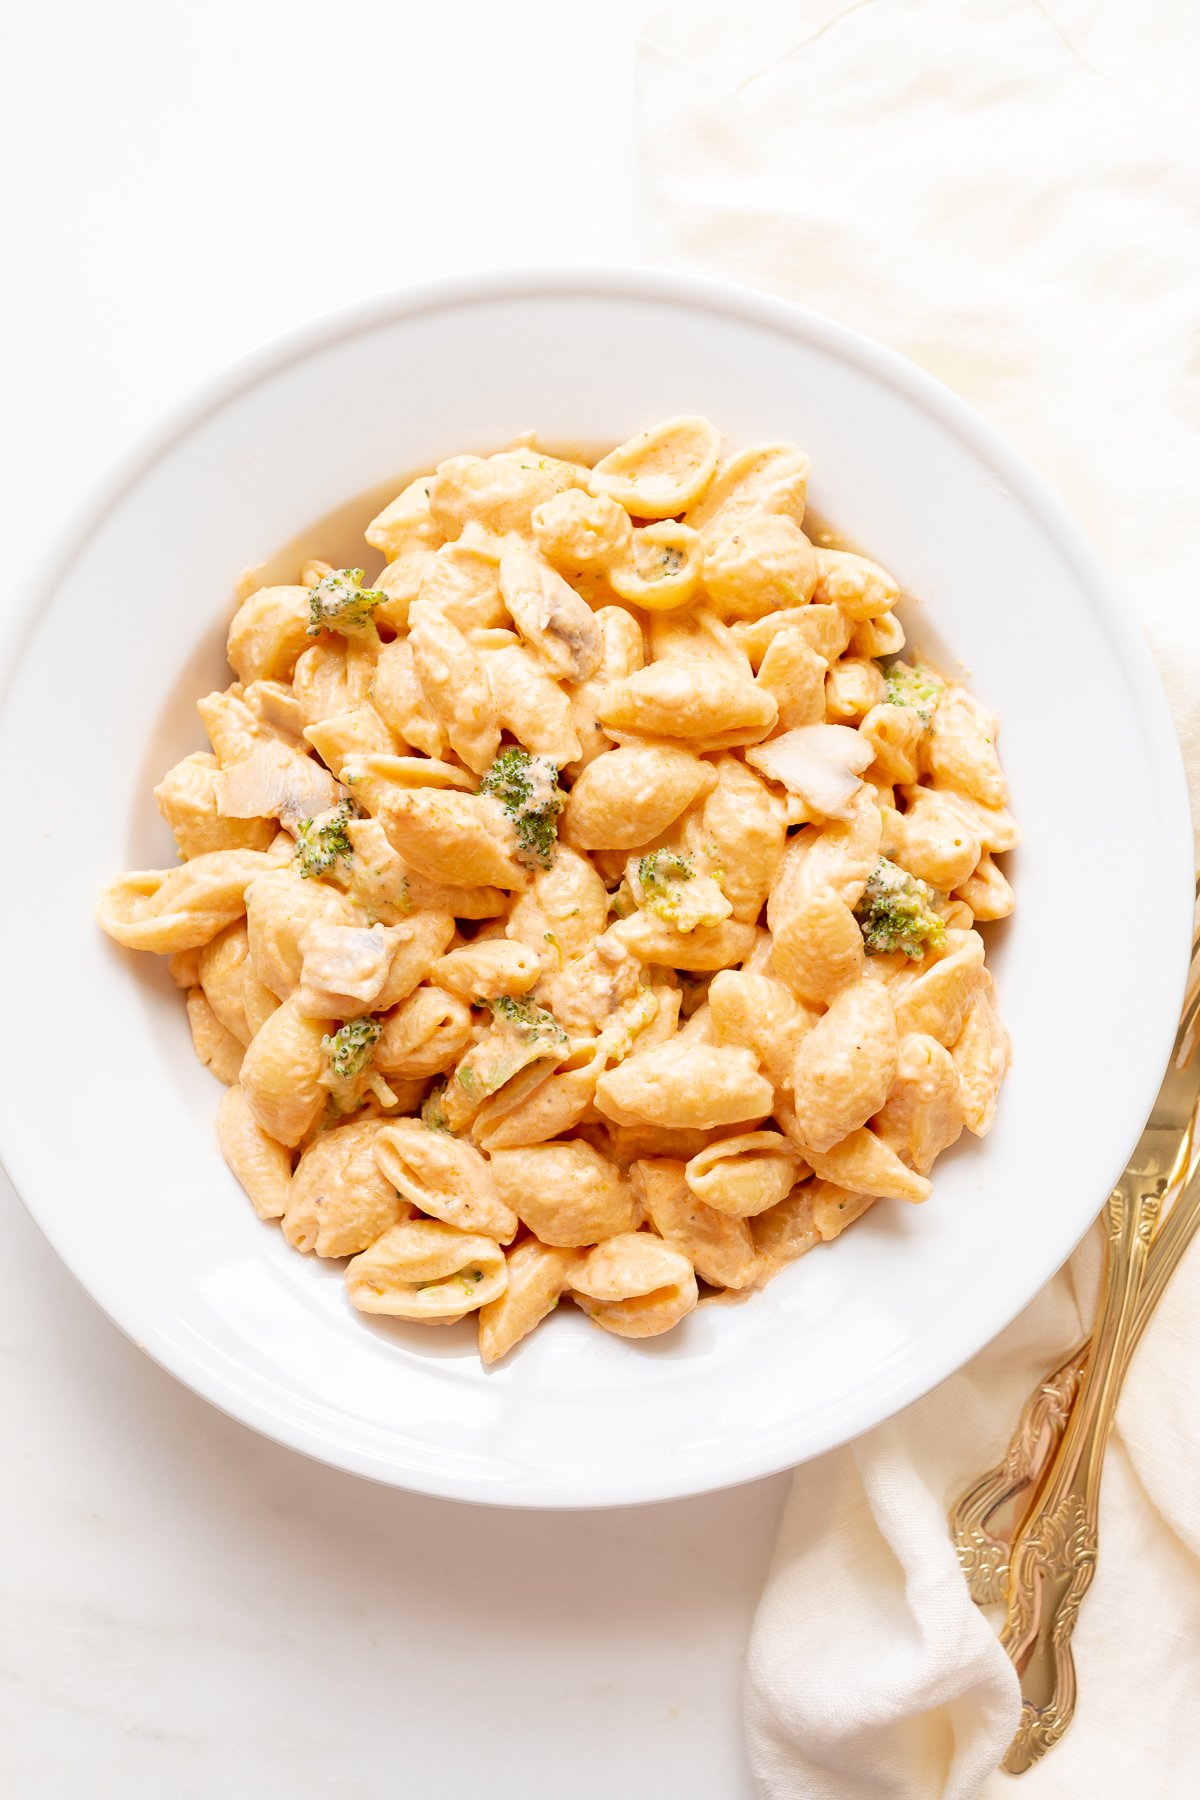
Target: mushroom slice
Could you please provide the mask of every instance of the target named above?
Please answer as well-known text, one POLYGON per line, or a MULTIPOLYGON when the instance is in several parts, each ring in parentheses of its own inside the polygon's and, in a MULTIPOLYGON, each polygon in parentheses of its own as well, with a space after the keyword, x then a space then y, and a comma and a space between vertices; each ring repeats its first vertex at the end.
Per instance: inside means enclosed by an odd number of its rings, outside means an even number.
POLYGON ((862 784, 860 776, 873 760, 873 747, 855 730, 845 726, 821 723, 798 727, 745 751, 745 761, 798 796, 816 813, 824 817, 844 819, 850 817, 850 803, 862 784))
POLYGON ((331 774, 318 761, 278 740, 266 740, 256 745, 249 757, 222 771, 217 778, 217 808, 220 816, 230 818, 276 817, 293 831, 302 822, 329 810, 343 796, 331 774))

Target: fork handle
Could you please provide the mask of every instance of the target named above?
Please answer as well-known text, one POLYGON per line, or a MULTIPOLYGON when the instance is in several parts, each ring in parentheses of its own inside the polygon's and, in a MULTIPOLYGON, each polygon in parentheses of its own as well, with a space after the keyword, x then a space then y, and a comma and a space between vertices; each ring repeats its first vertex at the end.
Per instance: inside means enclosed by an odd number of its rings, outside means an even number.
MULTIPOLYGON (((1084 1377, 1091 1344, 1088 1338, 1046 1377, 1026 1401, 1004 1457, 958 1498, 948 1515, 951 1536, 972 1600, 981 1606, 1002 1604, 1006 1598, 1012 1538, 1019 1520, 1013 1507, 1023 1494, 1034 1494, 1057 1449, 1084 1377), (1006 1511, 1009 1522, 996 1524, 1006 1511)), ((1163 1291, 1200 1223, 1200 1191, 1192 1192, 1200 1170, 1200 1152, 1193 1146, 1174 1202, 1148 1248, 1144 1279, 1137 1297, 1134 1321, 1123 1346, 1121 1375, 1122 1380, 1163 1291)))
POLYGON ((1006 1598, 1012 1528, 995 1528, 994 1521, 1038 1482, 1059 1444, 1082 1381, 1091 1342, 1085 1341, 1039 1384, 1026 1401, 1004 1458, 979 1478, 955 1503, 949 1517, 951 1533, 972 1600, 981 1606, 1003 1603, 1006 1598))
POLYGON ((1134 1327, 1149 1243, 1161 1202, 1161 1190, 1141 1192, 1116 1188, 1106 1208, 1109 1238, 1100 1314, 1081 1391, 1036 1503, 1014 1537, 1010 1559, 1007 1613, 1000 1639, 1020 1677, 1023 1700, 1021 1720, 1002 1767, 1014 1774, 1029 1768, 1065 1733, 1075 1710, 1076 1684, 1071 1642, 1080 1606, 1094 1576, 1098 1542, 1098 1509, 1104 1453, 1128 1359, 1125 1353, 1134 1327))

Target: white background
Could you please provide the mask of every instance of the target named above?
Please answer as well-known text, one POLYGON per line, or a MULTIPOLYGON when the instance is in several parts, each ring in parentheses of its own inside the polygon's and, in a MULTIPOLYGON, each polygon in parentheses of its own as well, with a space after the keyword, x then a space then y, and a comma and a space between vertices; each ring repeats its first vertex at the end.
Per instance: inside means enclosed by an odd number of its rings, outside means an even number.
MULTIPOLYGON (((296 1800, 400 1795, 425 1800, 485 1791, 495 1800, 749 1796, 738 1716, 742 1651, 774 1538, 784 1479, 686 1503, 583 1516, 498 1513, 407 1497, 310 1464, 225 1420, 152 1366, 102 1317, 57 1263, 0 1176, 0 1420, 8 1455, 0 1496, 0 1713, 5 1791, 23 1799, 254 1800, 284 1785, 296 1800)), ((115 455, 213 372, 282 330, 373 292, 430 276, 505 264, 637 260, 633 45, 651 0, 456 0, 456 4, 224 0, 189 9, 143 0, 42 0, 8 12, 0 34, 6 93, 0 124, 6 254, 0 261, 0 534, 8 576, 2 604, 20 606, 23 571, 53 555, 54 533, 115 455)))

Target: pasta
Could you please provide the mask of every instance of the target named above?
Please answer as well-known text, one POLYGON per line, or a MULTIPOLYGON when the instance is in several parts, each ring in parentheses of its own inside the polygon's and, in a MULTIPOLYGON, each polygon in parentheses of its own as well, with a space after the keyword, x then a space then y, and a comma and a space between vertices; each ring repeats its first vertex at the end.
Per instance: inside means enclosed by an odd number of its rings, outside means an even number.
POLYGON ((1010 915, 1015 897, 1002 860, 1020 842, 996 748, 997 720, 961 683, 907 653, 896 579, 806 518, 807 457, 787 442, 728 451, 707 419, 682 415, 640 432, 593 463, 544 454, 525 441, 491 456, 456 455, 408 484, 365 530, 379 574, 313 562, 242 598, 228 632, 232 685, 197 701, 208 744, 176 763, 154 792, 181 859, 175 868, 125 873, 100 896, 98 921, 118 944, 167 956, 200 1058, 227 1088, 217 1116, 221 1150, 257 1214, 300 1252, 345 1263, 346 1295, 357 1310, 427 1325, 476 1320, 482 1361, 497 1362, 565 1303, 605 1332, 631 1340, 669 1331, 710 1295, 746 1296, 878 1205, 925 1200, 935 1159, 964 1132, 987 1134, 1010 1059, 979 928, 1010 915))

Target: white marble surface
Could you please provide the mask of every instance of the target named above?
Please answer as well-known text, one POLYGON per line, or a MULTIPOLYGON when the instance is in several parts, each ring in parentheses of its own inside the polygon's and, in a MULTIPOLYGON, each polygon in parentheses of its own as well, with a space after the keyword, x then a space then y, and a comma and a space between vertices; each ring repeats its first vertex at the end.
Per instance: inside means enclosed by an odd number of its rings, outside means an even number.
MULTIPOLYGON (((148 1362, 103 1318, 57 1262, 0 1176, 0 1410, 8 1455, 0 1499, 0 1733, 4 1792, 26 1799, 255 1800, 279 1787, 299 1800, 454 1799, 483 1783, 494 1800, 685 1794, 724 1800, 752 1794, 737 1720, 742 1650, 774 1537, 785 1480, 658 1508, 561 1516, 473 1510, 384 1490, 304 1461, 219 1416, 148 1362)), ((631 52, 648 0, 608 0, 602 9, 523 0, 442 8, 361 0, 216 0, 190 12, 143 1, 44 0, 7 18, 0 151, 9 255, 0 260, 1 533, 10 578, 1 605, 20 605, 20 571, 50 555, 55 529, 115 453, 208 374, 276 332, 367 293, 437 273, 523 262, 637 259, 631 52)))

